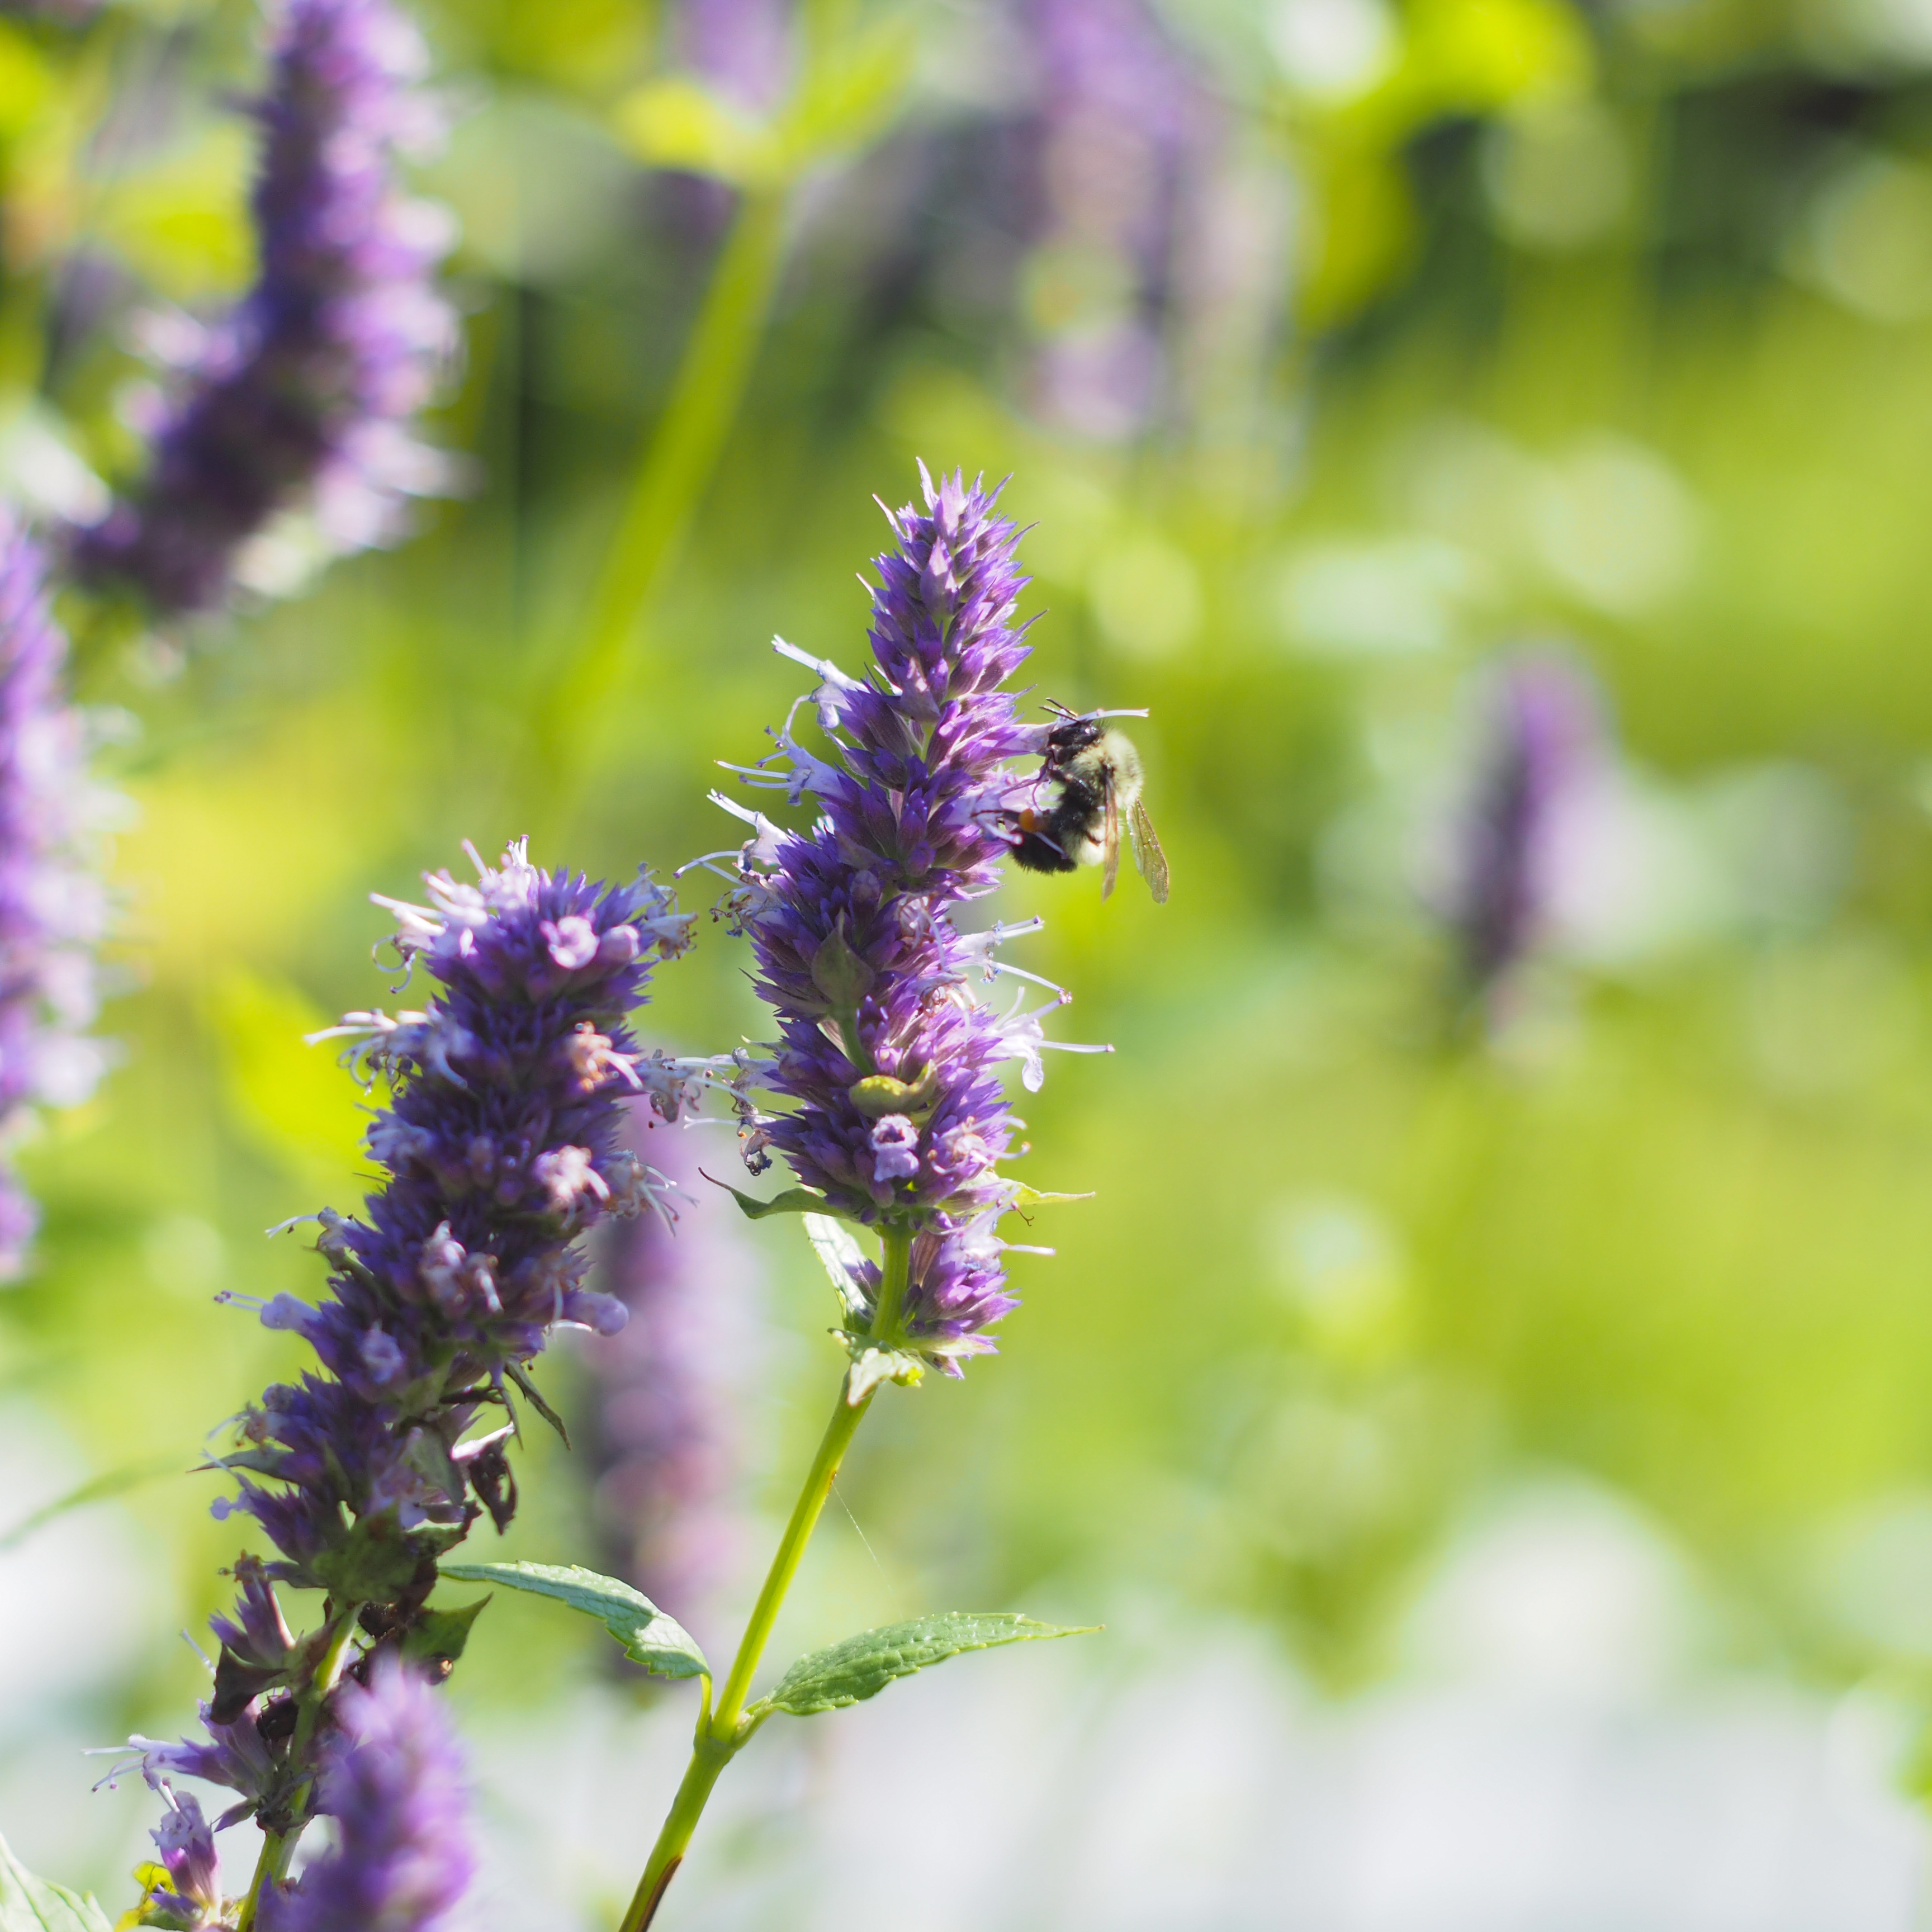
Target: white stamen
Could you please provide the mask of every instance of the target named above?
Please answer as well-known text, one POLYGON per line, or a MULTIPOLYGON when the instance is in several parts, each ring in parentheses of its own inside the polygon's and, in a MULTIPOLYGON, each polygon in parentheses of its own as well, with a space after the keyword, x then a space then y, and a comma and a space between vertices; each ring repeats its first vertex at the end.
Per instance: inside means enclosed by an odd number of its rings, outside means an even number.
POLYGON ((850 677, 829 659, 814 657, 803 650, 776 635, 772 640, 775 651, 817 674, 826 683, 842 692, 856 692, 866 688, 862 681, 850 677))

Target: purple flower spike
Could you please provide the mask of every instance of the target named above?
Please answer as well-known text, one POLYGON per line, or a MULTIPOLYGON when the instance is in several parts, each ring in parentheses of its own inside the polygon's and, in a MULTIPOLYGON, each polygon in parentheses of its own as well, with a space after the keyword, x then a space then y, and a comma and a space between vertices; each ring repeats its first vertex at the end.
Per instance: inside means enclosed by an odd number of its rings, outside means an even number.
POLYGON ((1566 812, 1600 771, 1604 729, 1595 688, 1573 664, 1552 652, 1520 653, 1494 668, 1480 694, 1480 750, 1462 812, 1456 823, 1444 912, 1457 944, 1460 977, 1468 997, 1482 1000, 1502 991, 1543 936, 1562 864, 1566 812))
MULTIPOLYGON (((1013 526, 994 514, 994 496, 955 474, 935 486, 922 472, 926 505, 890 517, 898 546, 876 560, 882 582, 873 595, 872 674, 862 681, 781 644, 780 650, 818 670, 818 716, 839 762, 818 758, 784 728, 774 755, 743 776, 812 801, 824 816, 808 833, 788 833, 725 801, 757 833, 741 853, 733 914, 754 942, 761 994, 777 1011, 782 1033, 769 1062, 746 1061, 746 1084, 761 1084, 792 1103, 776 1114, 747 1110, 747 1156, 756 1172, 774 1147, 836 1215, 915 1236, 901 1345, 951 1376, 964 1357, 992 1348, 986 1331, 1011 1307, 992 1224, 1019 1192, 996 1166, 1014 1149, 1000 1066, 1020 1060, 1029 1088, 1039 1084, 1042 1010, 994 1010, 970 989, 998 970, 992 954, 1006 931, 960 934, 950 908, 992 892, 1012 843, 1012 808, 1025 787, 1010 761, 1044 754, 1048 725, 1022 724, 1006 686, 1028 654, 1013 614, 1021 590, 1013 526)), ((873 1282, 857 1270, 848 1284, 848 1310, 866 1312, 873 1282)))
MULTIPOLYGON (((106 796, 86 778, 87 734, 82 716, 64 700, 66 642, 47 608, 39 549, 6 514, 0 512, 0 1150, 28 1130, 38 1107, 73 1106, 88 1096, 106 1062, 103 1044, 83 1036, 96 1011, 93 952, 106 926, 107 898, 88 850, 106 796)), ((11 1172, 0 1168, 0 1280, 16 1276, 25 1266, 38 1215, 11 1172)))
MULTIPOLYGON (((332 1712, 413 1708, 416 1691, 382 1688, 382 1670, 422 1624, 440 1558, 484 1516, 504 1528, 518 1499, 506 1451, 520 1400, 545 1408, 527 1370, 560 1322, 612 1333, 626 1318, 622 1304, 586 1289, 580 1238, 606 1216, 635 1215, 664 1183, 622 1144, 622 1102, 633 1096, 668 1120, 686 1102, 698 1070, 638 1049, 625 1025, 656 962, 682 951, 691 922, 646 876, 615 889, 531 866, 520 843, 469 885, 433 875, 425 906, 388 900, 404 964, 434 982, 423 1010, 352 1014, 325 1035, 350 1038, 352 1059, 386 1076, 393 1097, 368 1130, 368 1151, 387 1176, 358 1220, 323 1210, 318 1248, 331 1267, 330 1293, 317 1306, 286 1294, 257 1306, 264 1325, 303 1336, 322 1370, 270 1390, 242 1421, 238 1447, 217 1460, 239 1485, 214 1514, 251 1517, 278 1553, 237 1561, 236 1612, 214 1624, 221 1647, 202 1741, 172 1744, 133 1738, 134 1760, 151 1777, 189 1776, 227 1786, 239 1798, 220 1823, 253 1814, 266 1830, 298 1834, 316 1802, 316 1739, 328 1736, 332 1712), (326 1592, 329 1633, 292 1634, 276 1586, 326 1592), (328 1659, 348 1684, 374 1683, 376 1705, 316 1674, 328 1659)), ((430 1918, 328 1917, 350 1894, 332 1881, 303 1904, 302 1925, 413 1926, 430 1918)))
POLYGON ((336 1730, 324 1748, 318 1780, 317 1808, 336 1821, 338 1847, 314 1862, 262 1912, 263 1932, 433 1932, 448 1923, 475 1871, 463 1760, 435 1692, 424 1677, 387 1655, 371 1670, 368 1688, 346 1685, 335 1700, 336 1730))
POLYGON ((1034 401, 1042 415, 1100 440, 1120 440, 1144 430, 1167 399, 1166 346, 1177 265, 1202 166, 1215 140, 1214 118, 1202 79, 1143 0, 1018 0, 1016 24, 1032 57, 1039 104, 1030 143, 1036 148, 1036 244, 1049 283, 1087 289, 1078 302, 1063 301, 1034 364, 1034 401))
POLYGON ((185 366, 182 389, 154 428, 148 473, 100 523, 76 535, 74 563, 85 580, 132 584, 160 616, 218 606, 243 566, 243 548, 283 511, 312 509, 327 548, 343 553, 392 540, 400 533, 404 500, 446 487, 444 460, 414 439, 409 427, 454 352, 455 320, 431 278, 452 238, 440 211, 402 197, 395 183, 397 157, 434 130, 416 83, 427 65, 419 37, 388 0, 288 0, 272 48, 270 86, 256 111, 263 130, 262 161, 252 202, 261 263, 255 286, 229 317, 169 348, 170 359, 185 366))

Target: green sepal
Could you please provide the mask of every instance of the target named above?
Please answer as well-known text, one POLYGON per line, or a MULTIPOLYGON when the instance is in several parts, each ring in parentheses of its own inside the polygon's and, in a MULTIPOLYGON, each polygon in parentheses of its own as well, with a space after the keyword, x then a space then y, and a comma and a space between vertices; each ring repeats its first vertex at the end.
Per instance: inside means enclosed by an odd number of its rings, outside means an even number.
POLYGON ((359 1518, 340 1544, 318 1558, 311 1567, 316 1583, 340 1603, 389 1603, 404 1594, 419 1575, 424 1556, 436 1556, 459 1543, 466 1532, 467 1525, 424 1525, 401 1533, 388 1516, 359 1518))
POLYGON ((904 1387, 916 1386, 924 1376, 926 1364, 922 1356, 904 1349, 879 1347, 869 1335, 842 1328, 829 1331, 844 1346, 852 1364, 846 1377, 844 1400, 848 1406, 858 1407, 882 1384, 889 1381, 904 1387))
POLYGON ((81 1894, 34 1876, 22 1866, 3 1838, 0 1838, 0 1932, 113 1932, 110 1921, 92 1894, 81 1894))
POLYGON ((809 966, 814 984, 830 1004, 834 1013, 854 1008, 872 988, 877 978, 875 970, 852 950, 844 936, 844 916, 841 913, 831 930, 814 952, 809 966))
POLYGON ((401 1652, 406 1660, 422 1664, 452 1666, 461 1658, 475 1620, 491 1599, 487 1596, 467 1605, 444 1610, 428 1609, 419 1613, 402 1639, 401 1652))
POLYGON ((526 1370, 520 1364, 513 1361, 506 1365, 506 1372, 538 1414, 556 1432, 567 1449, 572 1447, 566 1426, 561 1418, 542 1395, 526 1370))
POLYGON ((244 1661, 224 1643, 218 1654, 208 1712, 211 1721, 220 1724, 233 1724, 254 1698, 290 1681, 290 1664, 265 1666, 244 1661))
POLYGON ((857 1110, 868 1118, 875 1120, 894 1114, 902 1114, 922 1125, 935 1109, 938 1099, 938 1062, 928 1064, 917 1081, 911 1083, 891 1076, 874 1074, 859 1080, 848 1091, 857 1110))
POLYGON ((774 1709, 801 1717, 842 1707, 873 1697, 893 1679, 913 1674, 964 1652, 1023 1642, 1092 1634, 1102 1627, 1053 1627, 1011 1613, 940 1612, 854 1635, 795 1661, 770 1696, 747 1714, 758 1717, 774 1709))
POLYGON ((195 1466, 196 1474, 216 1469, 228 1472, 242 1471, 280 1480, 288 1459, 286 1452, 272 1449, 244 1449, 225 1452, 195 1466))
POLYGON ((682 1628, 629 1584, 579 1566, 558 1566, 516 1562, 444 1564, 440 1574, 453 1580, 493 1585, 552 1598, 601 1622, 631 1659, 652 1674, 671 1679, 710 1675, 710 1666, 697 1643, 682 1628))

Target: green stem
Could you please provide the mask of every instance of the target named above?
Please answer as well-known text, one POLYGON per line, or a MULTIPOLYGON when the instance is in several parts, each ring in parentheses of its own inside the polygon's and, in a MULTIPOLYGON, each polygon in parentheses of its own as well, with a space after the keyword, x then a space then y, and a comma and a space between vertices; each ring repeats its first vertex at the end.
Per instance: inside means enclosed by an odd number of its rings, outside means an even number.
POLYGON ((912 1237, 909 1229, 889 1227, 884 1231, 880 1288, 868 1332, 871 1340, 884 1348, 896 1346, 909 1276, 910 1254, 912 1237))
POLYGON ((622 677, 640 616, 694 515, 742 400, 782 264, 788 195, 782 188, 745 191, 682 356, 670 401, 642 454, 626 503, 590 595, 581 632, 561 666, 539 666, 545 694, 534 730, 539 796, 554 800, 550 809, 566 818, 590 776, 583 748, 622 677))
MULTIPOLYGON (((700 1718, 692 1758, 620 1928, 620 1932, 646 1932, 682 1859, 710 1793, 723 1769, 757 1727, 757 1715, 748 1721, 744 1713, 751 1683, 844 1457, 872 1400, 869 1393, 855 1405, 848 1400, 842 1381, 838 1398, 771 1564, 721 1694, 700 1718)), ((884 1233, 880 1292, 871 1334, 888 1344, 896 1331, 907 1286, 911 1236, 908 1230, 889 1228, 884 1233)))
MULTIPOLYGON (((314 1734, 324 1705, 341 1675, 362 1606, 351 1604, 340 1612, 330 1627, 327 1642, 310 1683, 300 1695, 296 1728, 290 1745, 290 1761, 299 1762, 314 1734)), ((251 1932, 266 1886, 284 1880, 306 1820, 298 1819, 285 1833, 264 1830, 263 1843, 250 1887, 237 1919, 236 1932, 251 1932)), ((304 1782, 292 1795, 291 1809, 305 1803, 312 1779, 304 1782)))

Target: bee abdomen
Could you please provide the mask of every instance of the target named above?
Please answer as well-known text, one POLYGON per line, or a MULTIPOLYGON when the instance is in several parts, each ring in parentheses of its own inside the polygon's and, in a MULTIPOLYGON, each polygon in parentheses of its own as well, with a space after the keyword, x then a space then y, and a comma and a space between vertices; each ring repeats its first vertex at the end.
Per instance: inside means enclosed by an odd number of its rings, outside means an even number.
POLYGON ((1023 868, 1047 874, 1075 871, 1077 862, 1059 844, 1037 830, 1023 830, 1012 846, 1012 855, 1016 862, 1023 868))

